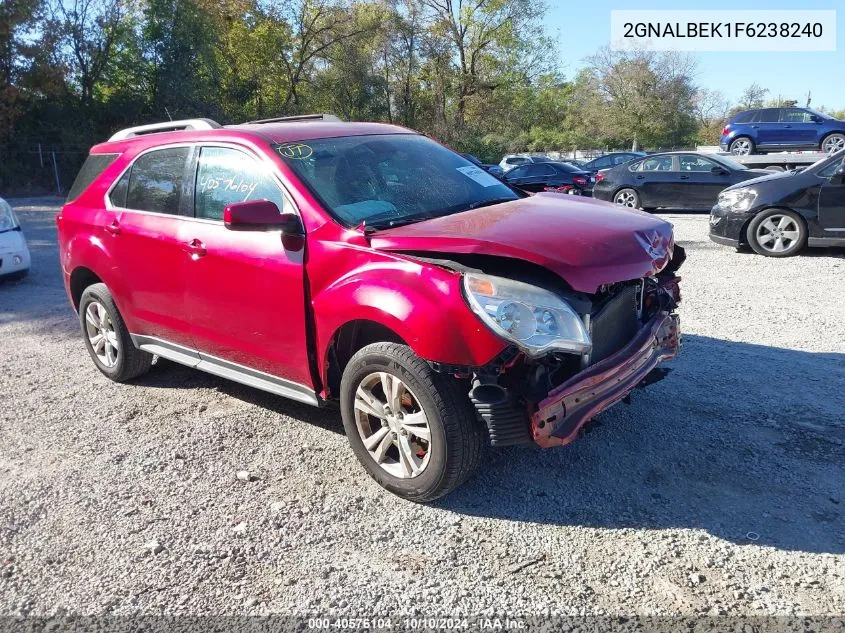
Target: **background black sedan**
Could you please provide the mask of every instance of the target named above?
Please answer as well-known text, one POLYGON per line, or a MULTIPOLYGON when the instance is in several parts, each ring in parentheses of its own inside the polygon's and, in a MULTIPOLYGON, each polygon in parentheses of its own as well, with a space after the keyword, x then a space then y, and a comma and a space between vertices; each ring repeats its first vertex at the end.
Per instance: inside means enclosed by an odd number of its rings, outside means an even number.
POLYGON ((764 170, 749 169, 727 157, 716 155, 706 155, 693 152, 676 152, 650 155, 618 166, 598 175, 593 195, 600 200, 612 201, 627 207, 649 209, 660 207, 702 209, 712 207, 720 191, 736 183, 770 173, 764 170))
POLYGON ((592 195, 593 179, 590 173, 567 163, 553 162, 543 162, 519 166, 505 173, 504 180, 510 185, 528 192, 553 191, 583 195, 592 195))
POLYGON ((637 158, 645 157, 647 154, 644 152, 632 152, 616 152, 606 154, 586 162, 582 162, 581 168, 592 173, 594 175, 599 171, 605 169, 609 169, 628 162, 637 158))
POLYGON ((805 246, 845 246, 845 149, 804 169, 772 174, 735 185, 722 192, 710 214, 710 236, 713 241, 738 247, 747 244, 760 254, 773 257, 783 257, 796 254, 805 246))
POLYGON ((500 179, 504 173, 502 169, 499 165, 482 163, 476 156, 468 153, 462 153, 461 155, 475 165, 487 171, 500 179))

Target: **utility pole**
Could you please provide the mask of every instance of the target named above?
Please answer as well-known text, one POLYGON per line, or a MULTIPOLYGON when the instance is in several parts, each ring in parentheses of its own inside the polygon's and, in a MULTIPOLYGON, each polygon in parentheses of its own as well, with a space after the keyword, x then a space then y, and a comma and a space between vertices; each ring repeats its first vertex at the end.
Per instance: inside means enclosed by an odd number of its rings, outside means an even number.
POLYGON ((808 107, 809 108, 811 104, 811 91, 808 90, 807 97, 806 107, 808 107))

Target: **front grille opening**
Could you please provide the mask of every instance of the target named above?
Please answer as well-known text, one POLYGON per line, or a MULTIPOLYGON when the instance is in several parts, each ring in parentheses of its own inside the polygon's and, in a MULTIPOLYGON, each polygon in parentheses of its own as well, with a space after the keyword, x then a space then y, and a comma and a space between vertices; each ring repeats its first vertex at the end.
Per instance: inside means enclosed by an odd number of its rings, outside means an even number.
POLYGON ((639 289, 635 284, 624 287, 602 305, 591 315, 590 332, 593 344, 590 361, 594 364, 610 356, 620 350, 634 338, 639 329, 640 324, 638 319, 637 300, 639 289))

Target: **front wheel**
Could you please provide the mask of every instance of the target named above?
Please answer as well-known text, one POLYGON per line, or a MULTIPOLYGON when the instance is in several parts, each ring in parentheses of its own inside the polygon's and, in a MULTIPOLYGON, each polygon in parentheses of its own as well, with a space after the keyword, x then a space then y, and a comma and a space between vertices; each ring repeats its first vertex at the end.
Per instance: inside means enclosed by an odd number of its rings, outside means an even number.
POLYGON ((470 385, 436 372, 406 346, 393 343, 376 343, 364 347, 351 358, 343 373, 340 391, 341 409, 345 431, 356 456, 370 476, 386 489, 403 498, 417 502, 428 502, 451 492, 467 479, 477 468, 487 440, 484 429, 475 414, 467 394, 470 385))
POLYGON ((752 249, 759 254, 772 257, 787 257, 795 254, 803 248, 807 240, 807 229, 802 219, 793 211, 773 209, 757 215, 749 224, 747 231, 747 240, 752 249))
POLYGON ((634 189, 626 188, 618 191, 614 196, 613 203, 630 208, 640 208, 640 201, 638 193, 634 189))
POLYGON ((821 151, 827 154, 832 154, 845 148, 845 134, 837 133, 833 133, 824 138, 821 144, 821 151))

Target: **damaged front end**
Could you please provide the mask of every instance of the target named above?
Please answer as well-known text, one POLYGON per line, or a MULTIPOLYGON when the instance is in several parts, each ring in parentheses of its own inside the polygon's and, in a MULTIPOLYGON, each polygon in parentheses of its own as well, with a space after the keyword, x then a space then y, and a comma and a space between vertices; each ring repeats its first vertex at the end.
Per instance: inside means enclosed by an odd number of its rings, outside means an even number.
POLYGON ((676 244, 672 259, 658 274, 633 281, 606 285, 592 295, 572 293, 565 297, 589 334, 590 347, 581 351, 552 349, 547 353, 530 355, 513 346, 488 366, 474 369, 470 399, 488 428, 492 445, 499 446, 534 442, 543 447, 566 445, 577 438, 595 416, 629 395, 632 390, 662 379, 669 371, 657 365, 677 356, 681 341, 679 318, 674 312, 680 300, 677 271, 685 256, 683 249, 676 244))

